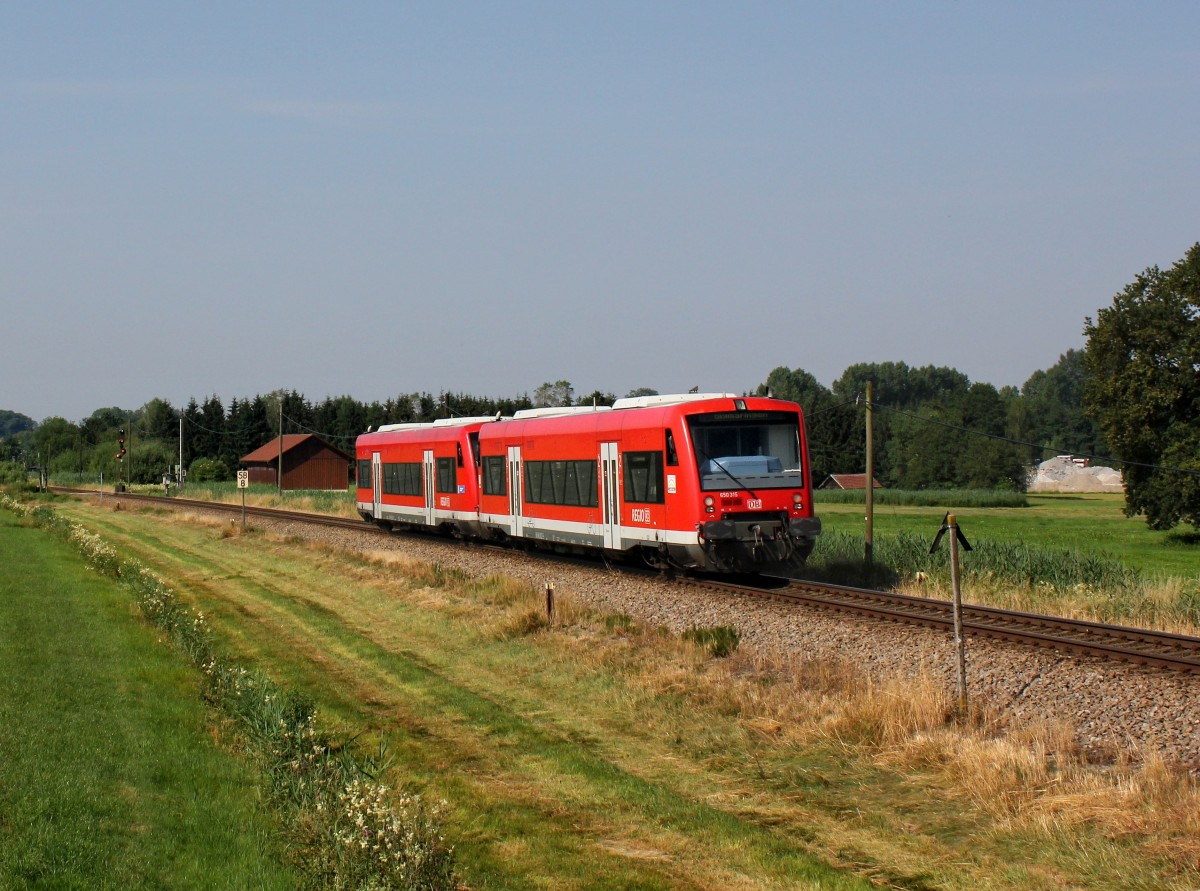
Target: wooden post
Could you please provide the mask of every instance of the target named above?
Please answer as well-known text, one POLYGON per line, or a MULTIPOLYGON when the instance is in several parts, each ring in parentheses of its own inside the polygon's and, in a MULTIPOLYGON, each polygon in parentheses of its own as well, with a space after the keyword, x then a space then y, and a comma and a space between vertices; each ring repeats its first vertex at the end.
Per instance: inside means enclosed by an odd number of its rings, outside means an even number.
POLYGON ((547 582, 545 586, 546 604, 547 617, 548 623, 552 625, 554 621, 554 586, 553 582, 547 582))
POLYGON ((279 443, 278 464, 277 471, 278 493, 281 499, 283 494, 283 484, 282 480, 283 474, 283 403, 281 394, 279 406, 279 443))
POLYGON ((961 586, 959 568, 959 534, 955 515, 949 514, 946 519, 950 541, 950 562, 953 597, 953 611, 954 639, 956 654, 957 684, 957 713, 960 718, 967 716, 968 702, 966 675, 965 636, 963 631, 961 586))
POLYGON ((873 455, 873 385, 872 381, 866 381, 866 410, 865 421, 866 433, 865 456, 866 471, 865 490, 865 551, 864 558, 868 568, 873 562, 873 511, 874 501, 873 484, 874 480, 873 455))

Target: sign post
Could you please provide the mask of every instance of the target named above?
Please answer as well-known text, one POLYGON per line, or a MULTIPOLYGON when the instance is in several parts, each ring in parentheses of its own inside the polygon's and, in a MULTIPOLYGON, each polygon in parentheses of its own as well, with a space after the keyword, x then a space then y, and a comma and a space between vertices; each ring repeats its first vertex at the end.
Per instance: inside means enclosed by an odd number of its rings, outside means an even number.
POLYGON ((960 718, 966 718, 968 707, 966 668, 965 637, 963 628, 961 588, 959 566, 959 546, 969 552, 972 548, 958 525, 954 514, 947 513, 930 549, 930 555, 936 551, 943 536, 948 532, 950 539, 950 563, 953 599, 952 604, 953 614, 954 641, 956 654, 957 698, 956 712, 960 718))
POLYGON ((241 501, 242 505, 241 516, 241 526, 243 533, 245 530, 245 504, 246 490, 248 487, 248 470, 239 470, 237 473, 237 485, 241 493, 241 501))

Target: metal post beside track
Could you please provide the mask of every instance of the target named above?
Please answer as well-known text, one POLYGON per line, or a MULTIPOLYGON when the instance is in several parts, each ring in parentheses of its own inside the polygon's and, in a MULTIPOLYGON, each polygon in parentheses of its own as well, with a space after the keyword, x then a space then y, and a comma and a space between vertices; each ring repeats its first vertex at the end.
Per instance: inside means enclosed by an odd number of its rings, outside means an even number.
POLYGON ((961 586, 959 568, 959 533, 955 515, 951 514, 947 518, 950 535, 950 556, 953 603, 954 638, 956 654, 957 684, 957 712, 960 717, 967 715, 968 705, 966 674, 965 637, 963 630, 961 586))
POLYGON ((249 473, 245 470, 239 470, 237 473, 237 485, 241 493, 241 528, 244 533, 246 524, 246 490, 248 487, 248 479, 249 473))
POLYGON ((959 545, 968 552, 972 549, 961 529, 957 525, 956 517, 948 511, 930 549, 931 555, 936 551, 943 536, 949 531, 950 537, 950 564, 952 588, 952 610, 957 682, 957 702, 955 712, 960 719, 967 715, 968 703, 966 672, 965 635, 963 627, 961 586, 959 567, 959 545))

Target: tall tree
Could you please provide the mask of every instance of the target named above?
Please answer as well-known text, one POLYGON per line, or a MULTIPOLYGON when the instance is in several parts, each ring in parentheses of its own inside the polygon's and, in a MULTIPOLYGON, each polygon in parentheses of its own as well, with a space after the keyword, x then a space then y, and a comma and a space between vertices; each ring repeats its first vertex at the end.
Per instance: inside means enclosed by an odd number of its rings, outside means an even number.
POLYGON ((568 381, 560 380, 554 383, 546 382, 537 388, 534 397, 534 404, 538 407, 549 407, 570 406, 573 402, 573 385, 568 381))
POLYGON ((814 485, 820 485, 830 474, 856 471, 859 466, 848 463, 849 456, 863 453, 861 440, 856 447, 850 442, 855 426, 856 408, 853 404, 840 405, 830 390, 820 383, 811 373, 799 368, 793 370, 780 366, 771 371, 765 383, 756 388, 758 395, 769 395, 798 403, 803 411, 809 451, 810 469, 814 485))
POLYGON ((188 467, 198 454, 196 450, 196 433, 198 426, 201 422, 201 410, 196 399, 192 397, 183 411, 183 426, 184 430, 183 443, 183 456, 184 468, 188 467))
POLYGON ((34 428, 37 424, 32 419, 25 415, 7 410, 0 410, 0 437, 8 437, 34 428))
MULTIPOLYGON (((226 412, 221 400, 216 394, 211 394, 202 405, 199 418, 190 434, 194 449, 194 457, 217 459, 224 459, 228 450, 226 446, 226 412)), ((227 467, 236 466, 226 461, 227 467)))
MULTIPOLYGON (((1022 387, 1022 416, 1019 430, 1014 434, 1022 440, 1047 447, 1057 453, 1103 454, 1108 450, 1098 426, 1084 411, 1084 394, 1086 374, 1084 350, 1069 349, 1051 368, 1034 372, 1022 387)), ((1038 462, 1045 457, 1043 450, 1038 450, 1029 456, 1038 462)))
POLYGON ((147 439, 170 441, 176 440, 178 435, 178 417, 171 403, 160 398, 154 398, 143 406, 140 412, 141 420, 138 431, 147 439))
POLYGON ((1166 273, 1155 266, 1145 270, 1084 328, 1087 336, 1085 406, 1101 428, 1113 453, 1125 462, 1126 514, 1145 515, 1151 529, 1168 529, 1183 521, 1200 528, 1200 246, 1198 242, 1166 273))

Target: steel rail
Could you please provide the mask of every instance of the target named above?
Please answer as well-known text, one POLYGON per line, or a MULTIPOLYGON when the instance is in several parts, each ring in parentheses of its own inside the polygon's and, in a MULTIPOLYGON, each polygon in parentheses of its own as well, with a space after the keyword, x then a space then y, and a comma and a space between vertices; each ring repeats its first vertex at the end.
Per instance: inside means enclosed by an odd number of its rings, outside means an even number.
MULTIPOLYGON (((1200 675, 1200 637, 982 606, 966 605, 963 611, 964 629, 968 635, 1006 640, 1020 644, 1200 675)), ((774 589, 717 582, 706 583, 740 595, 803 604, 819 608, 853 613, 878 619, 944 630, 953 629, 952 604, 943 600, 828 584, 780 579, 786 586, 774 589)))

